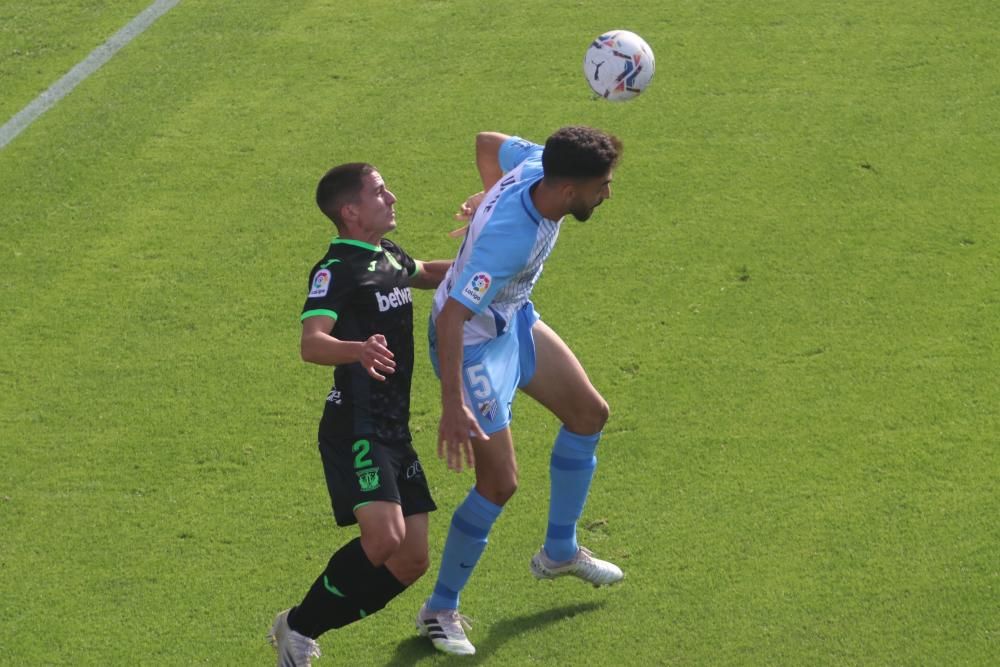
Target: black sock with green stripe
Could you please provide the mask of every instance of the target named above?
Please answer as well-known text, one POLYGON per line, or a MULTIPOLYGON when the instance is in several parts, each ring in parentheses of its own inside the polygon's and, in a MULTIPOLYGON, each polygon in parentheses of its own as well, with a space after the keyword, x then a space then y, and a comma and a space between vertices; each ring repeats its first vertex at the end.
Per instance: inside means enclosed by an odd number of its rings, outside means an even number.
POLYGON ((323 573, 312 586, 301 603, 289 613, 288 620, 290 628, 301 634, 314 639, 330 629, 343 627, 380 610, 393 598, 407 588, 393 576, 385 566, 375 567, 368 559, 361 546, 360 538, 356 538, 337 551, 332 557, 323 573))

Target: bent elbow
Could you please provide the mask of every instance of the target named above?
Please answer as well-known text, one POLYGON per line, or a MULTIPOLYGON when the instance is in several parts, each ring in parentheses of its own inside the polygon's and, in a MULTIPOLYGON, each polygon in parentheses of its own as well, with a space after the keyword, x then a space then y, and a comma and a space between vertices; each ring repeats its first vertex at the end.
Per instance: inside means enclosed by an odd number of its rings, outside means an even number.
POLYGON ((316 359, 314 346, 306 339, 301 342, 300 347, 300 356, 303 362, 316 363, 316 359))

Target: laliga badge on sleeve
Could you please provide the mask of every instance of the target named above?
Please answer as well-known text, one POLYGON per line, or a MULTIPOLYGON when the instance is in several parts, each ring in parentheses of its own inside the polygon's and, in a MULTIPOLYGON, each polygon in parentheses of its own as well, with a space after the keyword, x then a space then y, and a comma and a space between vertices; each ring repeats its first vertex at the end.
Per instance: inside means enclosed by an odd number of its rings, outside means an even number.
POLYGON ((479 272, 473 276, 462 290, 462 294, 476 304, 480 304, 483 298, 488 291, 492 280, 490 274, 483 272, 479 272))
POLYGON ((311 289, 308 296, 310 298, 326 296, 328 292, 331 279, 331 272, 327 269, 321 269, 314 276, 311 289))

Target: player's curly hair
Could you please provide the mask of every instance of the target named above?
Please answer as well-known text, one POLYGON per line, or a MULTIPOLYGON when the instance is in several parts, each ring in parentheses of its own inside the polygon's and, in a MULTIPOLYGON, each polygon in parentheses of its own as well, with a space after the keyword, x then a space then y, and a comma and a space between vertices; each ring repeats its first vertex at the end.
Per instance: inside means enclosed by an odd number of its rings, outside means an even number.
POLYGON ((363 177, 368 174, 377 171, 373 165, 359 162, 343 164, 330 169, 319 181, 316 192, 316 202, 321 211, 339 227, 342 222, 340 211, 345 204, 357 201, 363 187, 363 177))
POLYGON ((543 170, 546 178, 588 179, 603 176, 618 163, 623 146, 621 141, 615 136, 592 127, 582 126, 568 126, 558 130, 546 140, 542 157, 543 170))

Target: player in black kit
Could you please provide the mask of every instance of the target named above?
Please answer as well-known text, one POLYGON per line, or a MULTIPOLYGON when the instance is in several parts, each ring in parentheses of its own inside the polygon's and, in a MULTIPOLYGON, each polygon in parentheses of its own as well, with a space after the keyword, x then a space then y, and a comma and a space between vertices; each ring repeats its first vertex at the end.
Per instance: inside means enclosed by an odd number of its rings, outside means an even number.
POLYGON ((319 207, 334 223, 338 232, 324 258, 313 267, 302 315, 301 357, 307 362, 335 366, 333 387, 327 397, 319 429, 319 447, 336 521, 340 527, 358 523, 361 535, 339 549, 298 606, 277 614, 269 636, 278 653, 278 667, 308 666, 321 652, 315 639, 328 630, 345 626, 381 609, 425 572, 428 566, 428 512, 436 510, 408 429, 410 386, 414 361, 411 288, 433 289, 440 283, 451 261, 420 262, 382 236, 396 227, 393 194, 387 189, 379 172, 366 163, 349 163, 330 169, 318 183, 316 198, 319 207))

